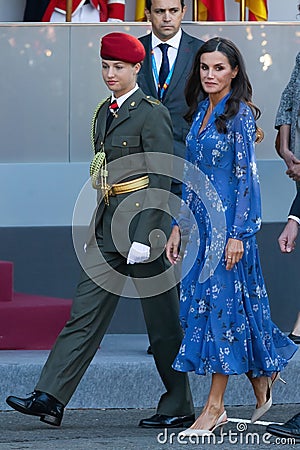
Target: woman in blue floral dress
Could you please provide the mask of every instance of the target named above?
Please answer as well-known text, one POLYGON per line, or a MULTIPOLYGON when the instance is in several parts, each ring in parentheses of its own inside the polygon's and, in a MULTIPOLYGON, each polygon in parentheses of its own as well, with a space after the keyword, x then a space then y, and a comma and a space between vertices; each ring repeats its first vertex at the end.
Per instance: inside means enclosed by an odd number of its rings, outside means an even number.
POLYGON ((182 206, 178 221, 174 226, 166 248, 168 258, 173 265, 180 259, 179 246, 184 255, 182 268, 183 278, 181 285, 180 320, 185 333, 182 344, 173 365, 174 369, 184 372, 193 371, 199 375, 212 374, 211 389, 204 409, 193 425, 182 435, 210 433, 227 421, 223 398, 229 375, 246 373, 251 382, 257 401, 257 405, 252 417, 253 423, 268 410, 272 403, 272 385, 297 349, 296 345, 281 332, 271 320, 269 304, 260 264, 255 235, 261 224, 261 212, 260 191, 254 149, 254 145, 257 134, 256 121, 261 112, 251 102, 252 90, 240 52, 232 42, 222 38, 213 38, 205 43, 197 53, 186 89, 186 99, 190 108, 186 118, 193 121, 187 140, 187 152, 182 206), (197 99, 202 94, 206 98, 198 104, 197 99))

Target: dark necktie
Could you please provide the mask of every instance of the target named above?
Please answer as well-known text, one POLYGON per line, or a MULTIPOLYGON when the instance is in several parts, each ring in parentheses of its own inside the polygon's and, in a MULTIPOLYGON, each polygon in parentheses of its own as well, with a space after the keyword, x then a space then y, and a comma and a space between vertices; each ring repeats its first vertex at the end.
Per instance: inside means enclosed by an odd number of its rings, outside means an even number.
POLYGON ((115 118, 116 116, 116 114, 119 108, 116 100, 114 100, 109 106, 107 115, 106 126, 106 131, 108 130, 112 122, 114 116, 115 118))
POLYGON ((170 69, 169 65, 168 52, 169 45, 162 43, 158 45, 162 53, 162 60, 160 69, 159 74, 159 83, 158 92, 160 98, 161 96, 161 91, 163 87, 169 73, 170 69))

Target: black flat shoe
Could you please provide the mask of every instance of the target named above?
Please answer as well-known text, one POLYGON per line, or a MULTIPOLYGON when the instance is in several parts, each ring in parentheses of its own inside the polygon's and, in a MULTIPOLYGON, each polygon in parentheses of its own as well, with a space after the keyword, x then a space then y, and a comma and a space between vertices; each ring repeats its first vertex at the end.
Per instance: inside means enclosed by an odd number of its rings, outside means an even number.
POLYGON ((266 431, 269 433, 279 437, 290 438, 294 438, 299 444, 300 440, 300 413, 293 417, 288 421, 282 425, 278 424, 271 424, 267 426, 266 431))
POLYGON ((151 417, 146 419, 142 419, 138 425, 145 428, 171 428, 188 427, 193 424, 195 420, 195 414, 190 415, 180 416, 169 416, 160 414, 156 414, 151 417))
POLYGON ((295 335, 292 333, 291 333, 287 336, 296 344, 300 344, 300 336, 296 335, 295 335))
POLYGON ((7 404, 14 409, 19 412, 30 415, 40 417, 41 421, 54 426, 60 426, 63 417, 64 407, 62 403, 58 402, 55 398, 50 395, 43 392, 34 391, 30 397, 24 398, 20 398, 13 396, 9 396, 6 400, 7 404))

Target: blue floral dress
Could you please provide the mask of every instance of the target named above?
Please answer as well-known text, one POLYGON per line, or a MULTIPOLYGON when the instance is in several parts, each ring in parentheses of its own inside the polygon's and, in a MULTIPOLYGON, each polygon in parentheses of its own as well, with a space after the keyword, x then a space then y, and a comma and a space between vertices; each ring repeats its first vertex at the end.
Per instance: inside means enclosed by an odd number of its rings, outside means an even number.
POLYGON ((173 364, 173 368, 181 372, 194 371, 202 376, 207 373, 240 374, 252 371, 253 376, 270 376, 273 372, 281 371, 298 348, 292 341, 285 336, 271 320, 268 298, 261 269, 255 234, 259 230, 261 223, 260 191, 254 150, 255 130, 255 122, 251 109, 242 102, 238 114, 227 123, 227 131, 224 135, 217 131, 214 121, 215 117, 223 112, 229 93, 216 106, 204 130, 199 131, 209 103, 207 99, 200 103, 187 139, 187 154, 181 211, 178 220, 185 249, 183 261, 183 279, 181 285, 180 316, 181 324, 184 330, 184 337, 178 354, 173 364), (227 271, 224 253, 226 243, 229 237, 243 240, 244 255, 231 271, 227 271))

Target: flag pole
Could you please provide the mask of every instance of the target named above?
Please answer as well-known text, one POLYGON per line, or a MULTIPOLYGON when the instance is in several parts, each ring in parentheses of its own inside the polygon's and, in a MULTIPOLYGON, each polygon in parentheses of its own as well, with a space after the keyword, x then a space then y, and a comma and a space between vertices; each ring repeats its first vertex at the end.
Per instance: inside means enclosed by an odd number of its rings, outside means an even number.
POLYGON ((71 16, 72 18, 72 0, 66 0, 66 22, 70 22, 72 21, 71 16))
POLYGON ((246 1, 244 0, 240 0, 240 21, 245 21, 246 19, 245 20, 246 12, 246 1))
POLYGON ((193 0, 193 21, 197 21, 198 19, 198 0, 193 0))

